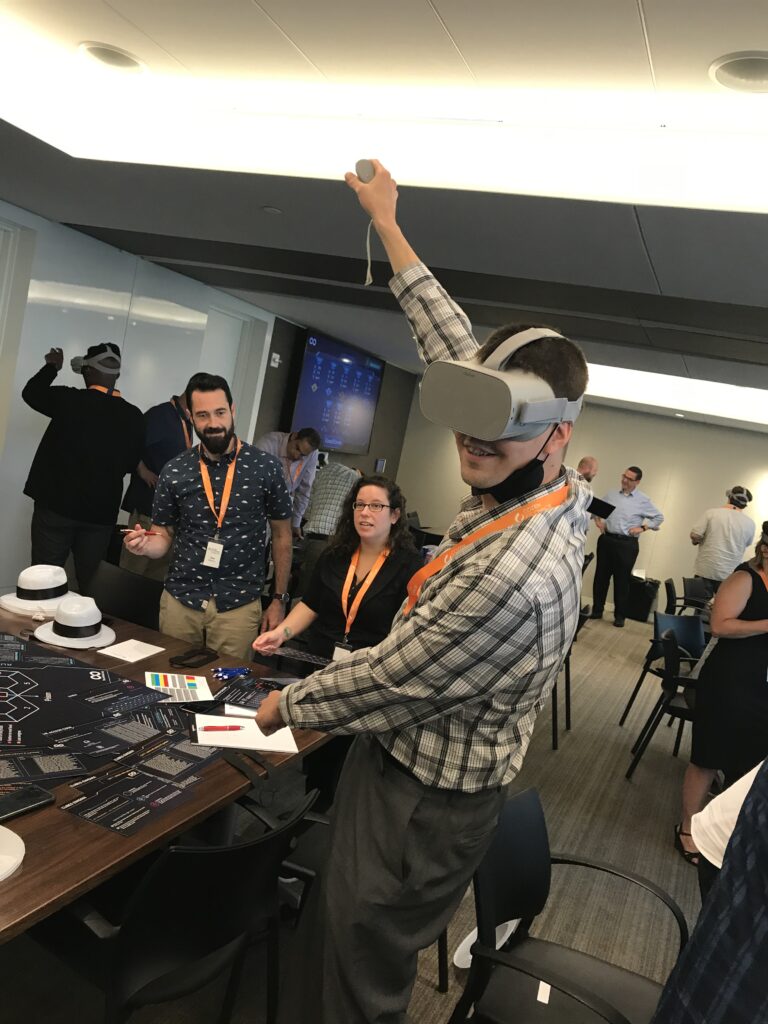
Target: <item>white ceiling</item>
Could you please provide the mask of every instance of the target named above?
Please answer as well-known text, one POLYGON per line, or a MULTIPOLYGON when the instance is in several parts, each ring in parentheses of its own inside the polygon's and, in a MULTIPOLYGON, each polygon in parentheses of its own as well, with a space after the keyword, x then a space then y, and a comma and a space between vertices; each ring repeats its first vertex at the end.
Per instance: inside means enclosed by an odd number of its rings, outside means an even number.
POLYGON ((768 24, 763 3, 741 0, 474 0, 339 0, 23 0, 0 0, 0 112, 5 119, 77 157, 336 179, 362 154, 391 160, 404 184, 714 209, 765 211, 768 205, 761 169, 768 161, 768 97, 730 93, 708 77, 709 64, 724 53, 768 48, 768 24), (148 74, 137 76, 102 68, 76 53, 84 40, 115 44, 143 61, 148 74))
POLYGON ((371 305, 337 265, 325 275, 321 258, 360 259, 366 222, 338 178, 362 154, 392 159, 400 183, 403 220, 426 262, 465 277, 466 299, 493 319, 493 306, 525 310, 557 323, 581 340, 593 362, 768 389, 768 333, 762 313, 768 306, 768 189, 768 97, 729 93, 709 79, 708 65, 722 53, 768 49, 768 16, 761 0, 400 0, 166 0, 0 0, 0 117, 61 149, 4 153, 0 165, 0 197, 66 223, 199 242, 204 251, 190 259, 179 245, 155 253, 133 249, 183 273, 232 266, 239 283, 211 282, 279 314, 360 345, 403 367, 418 369, 403 319, 371 305), (141 58, 149 73, 127 77, 76 58, 77 44, 87 40, 113 44, 141 58), (205 254, 206 239, 259 250, 252 259, 205 254), (296 269, 275 270, 270 251, 299 260, 296 269), (316 297, 325 281, 332 293, 347 292, 338 302, 316 297), (266 215, 263 206, 278 206, 282 216, 266 215), (687 299, 686 310, 665 304, 687 299), (220 174, 220 167, 249 173, 220 174))

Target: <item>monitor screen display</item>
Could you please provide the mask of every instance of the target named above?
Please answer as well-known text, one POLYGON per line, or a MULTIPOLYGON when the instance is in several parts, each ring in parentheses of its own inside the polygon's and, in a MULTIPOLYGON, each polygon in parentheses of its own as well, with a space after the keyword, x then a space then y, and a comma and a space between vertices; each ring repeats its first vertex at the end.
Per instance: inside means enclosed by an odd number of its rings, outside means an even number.
POLYGON ((292 431, 312 426, 322 435, 322 449, 351 454, 364 454, 368 452, 372 427, 385 365, 383 361, 342 342, 310 330, 308 334, 291 427, 292 431))

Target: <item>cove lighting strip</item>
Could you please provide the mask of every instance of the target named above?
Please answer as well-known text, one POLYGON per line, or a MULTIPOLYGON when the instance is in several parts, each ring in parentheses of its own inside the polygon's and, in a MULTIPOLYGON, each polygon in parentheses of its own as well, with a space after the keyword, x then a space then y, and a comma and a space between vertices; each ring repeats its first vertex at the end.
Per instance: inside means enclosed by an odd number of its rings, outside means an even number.
POLYGON ((765 168, 768 164, 768 96, 727 92, 677 93, 519 90, 389 83, 348 83, 204 79, 111 69, 36 34, 8 14, 0 14, 0 117, 74 157, 339 180, 359 157, 378 157, 393 170, 399 182, 410 185, 605 201, 768 213, 765 168))
POLYGON ((745 423, 768 426, 768 392, 762 389, 596 364, 589 362, 589 384, 586 397, 604 398, 616 401, 720 418, 745 423))

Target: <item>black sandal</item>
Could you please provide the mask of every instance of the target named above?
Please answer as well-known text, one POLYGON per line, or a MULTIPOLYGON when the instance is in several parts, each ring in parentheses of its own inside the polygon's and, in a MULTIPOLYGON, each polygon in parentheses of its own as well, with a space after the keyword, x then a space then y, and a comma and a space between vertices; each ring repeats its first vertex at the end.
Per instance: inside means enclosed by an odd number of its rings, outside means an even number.
POLYGON ((682 822, 674 826, 674 832, 675 836, 674 843, 675 848, 687 863, 693 866, 698 866, 700 856, 700 852, 687 850, 683 845, 681 837, 686 836, 691 837, 691 832, 682 832, 682 822))

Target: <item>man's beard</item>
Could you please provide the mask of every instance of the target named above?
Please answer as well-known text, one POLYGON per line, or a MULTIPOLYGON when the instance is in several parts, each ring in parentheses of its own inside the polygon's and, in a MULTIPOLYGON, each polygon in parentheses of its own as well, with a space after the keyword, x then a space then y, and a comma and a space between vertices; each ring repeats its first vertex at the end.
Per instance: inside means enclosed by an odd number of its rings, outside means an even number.
POLYGON ((195 429, 196 434, 209 453, 213 455, 220 455, 226 452, 234 436, 235 431, 234 424, 227 430, 207 428, 201 432, 195 429))

